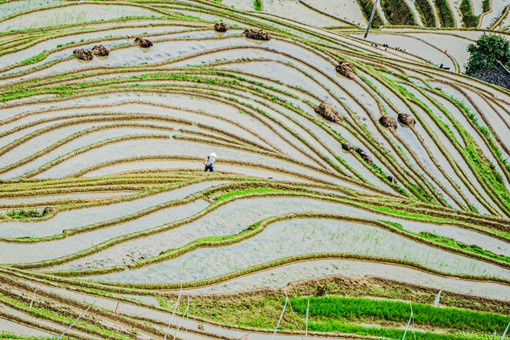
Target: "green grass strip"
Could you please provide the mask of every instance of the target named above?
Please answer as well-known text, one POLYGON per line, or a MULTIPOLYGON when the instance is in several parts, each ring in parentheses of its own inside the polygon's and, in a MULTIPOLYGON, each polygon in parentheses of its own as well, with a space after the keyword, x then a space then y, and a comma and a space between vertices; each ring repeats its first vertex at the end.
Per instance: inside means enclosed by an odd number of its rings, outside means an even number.
MULTIPOLYGON (((334 320, 329 320, 324 322, 310 322, 308 329, 312 331, 327 332, 336 332, 354 334, 368 336, 375 336, 393 339, 402 339, 405 331, 404 329, 400 329, 380 327, 361 326, 353 324, 347 324, 334 320)), ((408 331, 408 336, 410 339, 425 340, 464 340, 487 339, 487 337, 462 333, 458 334, 441 334, 430 332, 414 332, 408 331)))
POLYGON ((215 197, 215 201, 220 201, 231 197, 234 196, 253 193, 274 192, 293 192, 287 190, 279 189, 267 188, 261 187, 263 188, 250 188, 245 190, 241 189, 239 189, 221 194, 215 197))
MULTIPOLYGON (((291 299, 292 304, 295 310, 302 313, 306 313, 308 300, 310 300, 310 316, 323 316, 337 319, 340 318, 355 320, 368 317, 374 317, 378 319, 388 320, 400 322, 404 325, 408 321, 410 314, 410 306, 408 302, 398 301, 366 299, 362 298, 353 298, 329 296, 318 297, 291 299)), ((504 329, 509 321, 507 316, 495 313, 487 313, 450 307, 446 308, 440 308, 425 304, 417 303, 412 304, 414 323, 421 325, 432 325, 436 327, 452 328, 462 330, 470 330, 492 332, 495 330, 504 329)))
POLYGON ((43 52, 39 54, 29 58, 21 62, 24 65, 26 65, 39 60, 45 57, 45 53, 43 52))
POLYGON ((414 233, 404 229, 402 225, 398 223, 384 220, 378 220, 384 223, 388 224, 408 233, 424 238, 428 240, 446 245, 455 248, 460 249, 495 259, 504 262, 510 263, 510 256, 500 255, 484 249, 479 246, 474 244, 470 245, 464 243, 451 238, 446 237, 438 235, 433 233, 425 232, 414 233))

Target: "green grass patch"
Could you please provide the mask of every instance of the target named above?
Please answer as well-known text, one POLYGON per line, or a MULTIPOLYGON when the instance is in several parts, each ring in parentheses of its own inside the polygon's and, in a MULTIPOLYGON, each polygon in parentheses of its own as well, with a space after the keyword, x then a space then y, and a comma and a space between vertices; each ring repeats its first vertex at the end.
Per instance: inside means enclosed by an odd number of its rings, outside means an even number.
POLYGON ((460 10, 462 15, 462 20, 463 26, 468 28, 471 27, 477 27, 479 22, 478 17, 479 16, 474 15, 472 6, 470 0, 462 0, 462 2, 460 6, 460 10))
POLYGON ((494 253, 490 251, 486 250, 482 248, 477 245, 468 245, 459 241, 446 237, 427 232, 421 232, 416 235, 418 235, 429 240, 450 246, 456 248, 465 250, 474 253, 496 259, 497 260, 505 262, 510 263, 510 256, 500 255, 494 253))
MULTIPOLYGON (((379 300, 360 298, 352 298, 332 296, 291 299, 294 310, 301 313, 306 313, 308 299, 310 302, 310 315, 338 319, 344 318, 353 320, 364 319, 368 317, 385 320, 395 321, 405 325, 409 318, 410 314, 410 307, 409 303, 401 301, 379 300)), ((509 321, 507 316, 495 313, 487 313, 450 307, 442 308, 438 308, 431 305, 419 303, 412 304, 414 322, 419 325, 433 325, 437 327, 451 328, 465 331, 470 330, 476 331, 491 332, 504 329, 509 321)))
POLYGON ((386 17, 390 24, 395 25, 416 25, 416 23, 413 12, 404 0, 382 0, 381 4, 386 17))
POLYGON ((490 0, 483 0, 482 3, 482 8, 484 13, 490 11, 490 0))
POLYGON ((39 60, 43 59, 45 57, 45 53, 43 52, 39 54, 29 58, 21 62, 22 64, 26 65, 39 60))
POLYGON ((219 195, 214 198, 215 201, 220 201, 231 197, 234 196, 253 193, 275 192, 290 192, 292 191, 278 189, 266 188, 252 188, 248 189, 240 189, 232 191, 227 192, 219 195))
POLYGON ((51 213, 53 211, 49 208, 45 208, 45 209, 41 211, 35 210, 37 209, 25 210, 22 209, 18 210, 13 210, 6 213, 6 215, 12 218, 22 219, 39 218, 43 217, 51 213))
POLYGON ((510 263, 510 256, 500 255, 484 249, 477 245, 468 245, 459 241, 432 233, 427 232, 423 232, 415 233, 407 230, 399 223, 383 220, 378 221, 385 223, 410 234, 418 236, 428 240, 449 246, 455 248, 460 249, 491 258, 501 261, 505 262, 510 263))
MULTIPOLYGON (((367 22, 369 21, 374 4, 372 0, 357 0, 358 3, 362 11, 365 18, 366 18, 367 22)), ((382 19, 377 10, 376 9, 372 23, 371 28, 377 28, 382 27, 384 23, 382 19)))
POLYGON ((415 4, 417 10, 421 16, 423 22, 426 27, 436 27, 436 20, 434 12, 432 7, 428 0, 415 0, 415 4))
MULTIPOLYGON (((362 326, 354 324, 348 324, 333 320, 326 321, 318 322, 313 321, 309 323, 309 330, 323 332, 335 332, 355 334, 367 336, 374 336, 392 339, 403 339, 403 337, 405 330, 396 328, 374 327, 362 326)), ((430 332, 418 332, 408 331, 407 335, 410 339, 425 340, 457 340, 486 339, 486 337, 475 335, 464 335, 463 333, 457 334, 441 334, 430 332)))
POLYGON ((448 4, 447 0, 434 0, 435 5, 439 15, 439 19, 442 27, 455 27, 455 22, 453 14, 448 4))

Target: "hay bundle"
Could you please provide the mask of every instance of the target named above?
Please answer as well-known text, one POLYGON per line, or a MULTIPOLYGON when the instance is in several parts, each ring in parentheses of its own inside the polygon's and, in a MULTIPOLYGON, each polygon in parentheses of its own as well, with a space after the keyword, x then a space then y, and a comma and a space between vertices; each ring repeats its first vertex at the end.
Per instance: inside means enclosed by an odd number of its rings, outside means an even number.
POLYGON ((400 113, 398 116, 398 120, 401 124, 412 127, 413 126, 414 126, 416 122, 414 117, 409 114, 404 113, 400 113))
POLYGON ((215 22, 214 29, 218 32, 226 32, 228 28, 227 25, 223 22, 217 22, 216 24, 215 22))
POLYGON ((396 120, 392 117, 388 115, 382 115, 379 120, 380 124, 387 128, 397 128, 397 124, 396 120))
POLYGON ((93 52, 87 49, 77 49, 73 51, 73 54, 77 55, 77 58, 83 60, 89 61, 93 59, 93 52))
POLYGON ((350 151, 354 149, 353 145, 351 143, 345 142, 347 143, 342 143, 342 148, 347 151, 350 151))
POLYGON ((261 40, 270 40, 271 38, 270 34, 267 32, 262 31, 264 30, 246 29, 243 34, 248 38, 252 39, 261 40))
POLYGON ((339 122, 342 118, 340 112, 330 105, 323 101, 320 105, 315 108, 315 111, 321 115, 328 120, 335 122, 339 122))
POLYGON ((396 184, 397 182, 396 178, 391 175, 388 175, 387 178, 391 183, 396 184))
POLYGON ((97 56, 108 56, 110 52, 109 48, 103 45, 97 45, 92 48, 92 53, 97 56))
POLYGON ((153 42, 148 39, 141 37, 137 37, 134 42, 137 43, 138 43, 139 46, 143 48, 148 48, 153 46, 153 42))
POLYGON ((345 61, 341 61, 336 67, 336 71, 342 75, 350 79, 355 79, 354 67, 352 63, 350 61, 344 60, 345 61))
POLYGON ((97 56, 108 56, 110 52, 109 48, 103 45, 97 45, 92 48, 92 53, 97 56))
POLYGON ((373 161, 372 160, 371 158, 363 149, 359 148, 356 151, 362 158, 364 161, 369 163, 373 161))

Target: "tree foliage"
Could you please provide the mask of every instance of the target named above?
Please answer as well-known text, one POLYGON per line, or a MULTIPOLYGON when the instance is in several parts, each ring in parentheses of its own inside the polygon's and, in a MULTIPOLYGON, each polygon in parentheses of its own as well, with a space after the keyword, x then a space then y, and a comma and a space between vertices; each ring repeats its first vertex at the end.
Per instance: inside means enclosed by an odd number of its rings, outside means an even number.
POLYGON ((483 34, 474 44, 470 44, 467 49, 471 54, 467 64, 466 65, 466 74, 472 74, 475 72, 495 65, 497 61, 501 62, 504 66, 509 67, 510 65, 510 42, 502 36, 483 34))

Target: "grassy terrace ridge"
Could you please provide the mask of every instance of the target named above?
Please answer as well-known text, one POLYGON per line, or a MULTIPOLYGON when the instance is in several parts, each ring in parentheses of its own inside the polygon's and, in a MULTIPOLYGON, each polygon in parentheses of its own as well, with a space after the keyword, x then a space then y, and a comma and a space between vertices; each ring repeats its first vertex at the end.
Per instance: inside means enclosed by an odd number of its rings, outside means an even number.
MULTIPOLYGON (((470 0, 379 1, 372 26, 373 41, 362 38, 375 1, 359 0, 346 4, 249 0, 240 11, 237 4, 210 0, 34 1, 26 5, 16 0, 0 2, 0 130, 0 338, 56 338, 81 314, 80 318, 65 335, 72 339, 119 339, 193 337, 230 340, 274 336, 278 340, 289 336, 357 339, 420 339, 487 340, 506 329, 510 307, 510 145, 505 137, 510 135, 510 92, 460 73, 464 56, 454 43, 466 44, 481 33, 506 33, 489 29, 470 0), (215 152, 214 172, 204 172, 204 161, 215 152), (420 52, 407 47, 417 42, 420 52)), ((491 15, 491 1, 482 1, 484 15, 491 15)), ((499 27, 506 13, 490 24, 499 27)))
MULTIPOLYGON (((277 318, 285 301, 284 291, 289 297, 293 312, 285 313, 282 322, 283 328, 296 329, 296 323, 301 329, 305 322, 306 308, 310 302, 309 329, 329 331, 351 332, 400 339, 405 331, 396 327, 406 323, 410 314, 409 302, 392 301, 392 299, 408 299, 420 288, 400 286, 394 282, 371 278, 328 277, 328 278, 305 280, 288 286, 277 291, 268 289, 252 291, 246 293, 222 294, 201 299, 195 296, 190 296, 192 308, 201 310, 198 316, 231 324, 239 324, 245 327, 270 328, 276 315, 277 318), (369 327, 358 324, 365 320, 370 320, 373 324, 384 318, 384 327, 369 327), (327 295, 319 297, 314 296, 319 292, 327 295), (232 308, 236 308, 237 313, 232 313, 232 308), (357 296, 369 296, 368 299, 357 296)), ((416 336, 422 338, 435 338, 432 329, 437 330, 449 326, 449 320, 455 320, 456 325, 450 333, 443 335, 445 339, 482 339, 488 332, 475 334, 480 329, 476 326, 484 318, 491 319, 492 327, 505 328, 507 319, 503 314, 472 311, 464 308, 434 307, 428 304, 414 302, 413 311, 419 312, 423 319, 415 321, 415 327, 430 329, 426 332, 422 331, 416 332, 416 336), (467 324, 474 326, 475 332, 468 332, 467 324), (444 323, 436 323, 441 317, 444 323)), ((160 302, 164 308, 172 309, 177 296, 164 298, 160 298, 160 302)), ((427 303, 433 300, 437 291, 427 292, 421 291, 427 303)), ((445 301, 450 298, 444 296, 445 301)), ((184 307, 180 306, 181 313, 184 307)))

